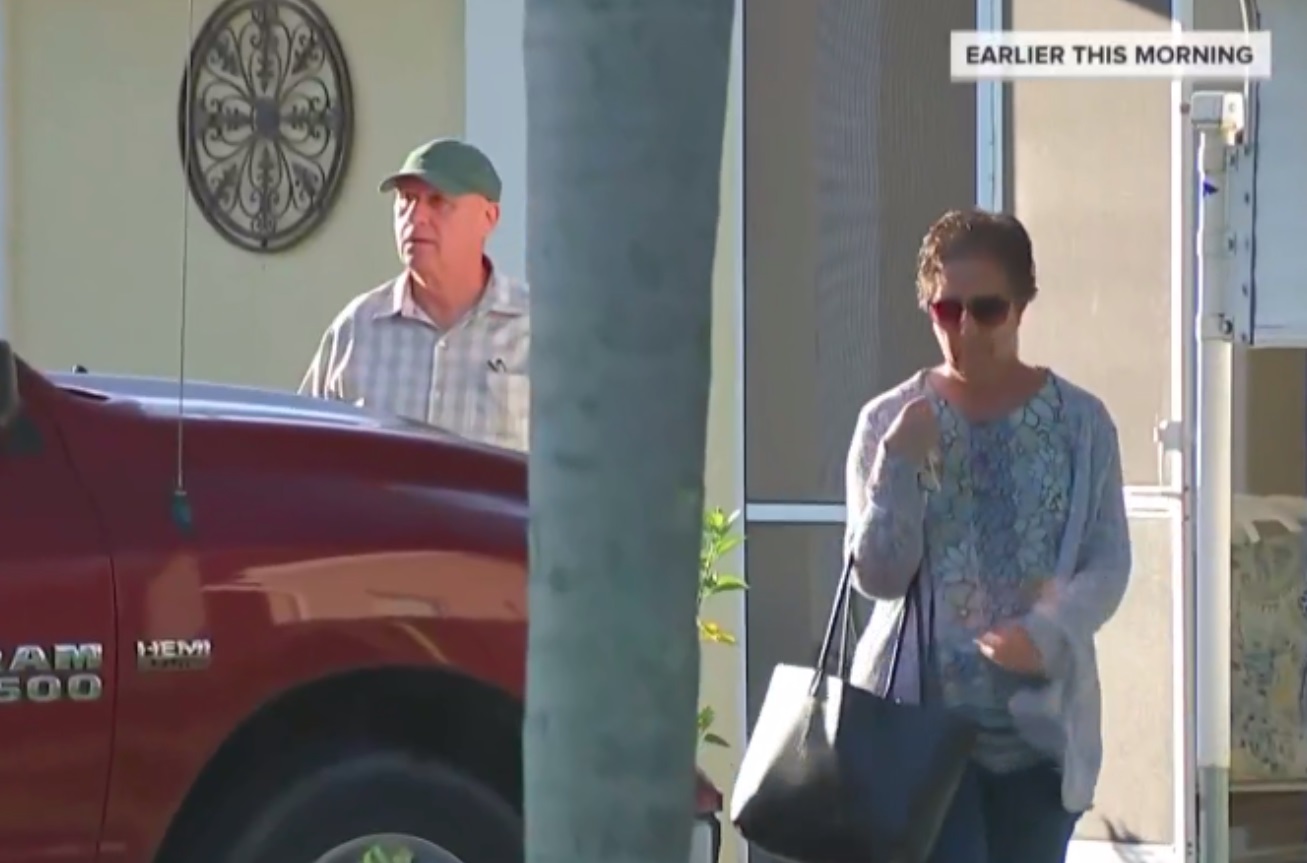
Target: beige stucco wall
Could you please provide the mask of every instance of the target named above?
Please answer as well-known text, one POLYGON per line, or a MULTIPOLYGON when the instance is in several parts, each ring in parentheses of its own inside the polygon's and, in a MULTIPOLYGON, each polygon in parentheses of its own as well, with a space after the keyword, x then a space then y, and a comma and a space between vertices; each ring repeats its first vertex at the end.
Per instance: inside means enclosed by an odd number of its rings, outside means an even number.
MULTIPOLYGON (((126 4, 54 0, 18 0, 9 3, 8 65, 13 139, 11 151, 10 333, 23 356, 41 367, 67 368, 78 362, 94 369, 175 376, 177 370, 183 183, 176 133, 178 91, 187 51, 187 3, 174 0, 131 0, 126 4)), ((464 20, 462 0, 319 0, 341 39, 350 67, 357 111, 354 155, 341 196, 325 225, 305 243, 284 254, 259 256, 225 243, 192 207, 188 230, 188 376, 281 387, 294 387, 324 326, 348 298, 390 276, 395 266, 387 203, 374 184, 416 142, 442 134, 462 134, 464 119, 464 20)), ((709 505, 736 510, 738 502, 737 339, 735 184, 739 106, 732 103, 726 138, 715 292, 714 361, 706 484, 709 505)), ((742 748, 741 651, 716 646, 705 651, 704 698, 717 710, 719 730, 735 745, 705 754, 706 767, 720 786, 728 789, 742 748)), ((738 633, 742 630, 743 604, 738 597, 716 603, 711 616, 738 633)), ((217 0, 196 0, 196 29, 217 0)), ((722 859, 735 859, 730 837, 722 859)))
MULTIPOLYGON (((168 0, 92 3, 68 0, 21 0, 9 3, 8 68, 11 99, 11 332, 21 352, 39 365, 164 374, 177 370, 183 178, 176 131, 179 87, 188 50, 187 3, 168 0)), ((304 244, 282 255, 254 255, 229 246, 192 208, 188 232, 188 368, 193 376, 280 386, 295 386, 321 331, 347 298, 388 278, 395 266, 387 202, 376 192, 376 180, 416 142, 441 134, 459 134, 463 124, 463 7, 460 0, 320 0, 342 40, 352 75, 357 110, 354 154, 341 197, 326 224, 304 244)), ((196 0, 196 29, 217 2, 196 0)))

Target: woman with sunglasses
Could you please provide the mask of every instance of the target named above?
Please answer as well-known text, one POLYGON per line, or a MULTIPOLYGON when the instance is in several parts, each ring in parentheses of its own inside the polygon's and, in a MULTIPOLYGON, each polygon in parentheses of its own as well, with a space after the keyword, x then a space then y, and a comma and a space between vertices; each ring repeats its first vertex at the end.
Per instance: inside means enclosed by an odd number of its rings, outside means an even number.
POLYGON ((917 260, 919 302, 930 318, 944 361, 875 398, 861 411, 847 461, 848 543, 858 589, 877 603, 854 660, 854 682, 882 692, 886 684, 890 649, 912 580, 920 575, 922 619, 912 612, 907 626, 927 625, 927 657, 918 658, 915 637, 905 637, 895 696, 939 701, 969 718, 980 730, 974 757, 941 830, 931 863, 1061 863, 1076 821, 1091 803, 1101 759, 1098 675, 1092 637, 1122 602, 1131 566, 1117 430, 1102 401, 1047 369, 1026 364, 1018 354, 1018 335, 1024 311, 1038 293, 1031 244, 1025 228, 1013 216, 973 211, 947 213, 930 227, 917 260), (927 692, 918 694, 917 662, 925 661, 927 692))

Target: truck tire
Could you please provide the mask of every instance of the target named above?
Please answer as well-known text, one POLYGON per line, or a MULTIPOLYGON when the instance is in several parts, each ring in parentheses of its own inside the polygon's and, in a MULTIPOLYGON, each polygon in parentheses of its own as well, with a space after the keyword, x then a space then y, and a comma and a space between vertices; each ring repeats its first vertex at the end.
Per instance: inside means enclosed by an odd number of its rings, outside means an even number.
POLYGON ((363 859, 360 850, 344 855, 345 847, 365 837, 391 835, 423 840, 444 851, 448 858, 421 852, 420 842, 411 843, 414 863, 424 863, 433 858, 439 863, 520 863, 524 857, 521 816, 490 789, 436 761, 396 752, 372 752, 354 755, 296 773, 294 779, 274 789, 256 805, 247 800, 233 802, 245 821, 243 828, 217 830, 210 836, 228 838, 207 847, 183 849, 184 859, 218 863, 316 863, 335 850, 348 863, 363 859))

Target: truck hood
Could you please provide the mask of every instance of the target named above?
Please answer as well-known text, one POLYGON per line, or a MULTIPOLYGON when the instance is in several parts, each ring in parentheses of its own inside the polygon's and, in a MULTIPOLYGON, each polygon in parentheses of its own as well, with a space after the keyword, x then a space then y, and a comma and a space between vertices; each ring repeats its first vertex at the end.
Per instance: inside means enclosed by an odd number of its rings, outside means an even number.
MULTIPOLYGON (((187 380, 184 386, 184 415, 188 418, 211 418, 350 428, 471 442, 445 429, 401 418, 373 413, 348 403, 306 397, 294 393, 254 387, 187 380)), ((62 389, 76 394, 105 400, 130 402, 153 414, 176 417, 179 407, 179 388, 176 380, 141 376, 89 373, 45 372, 48 379, 62 389)))

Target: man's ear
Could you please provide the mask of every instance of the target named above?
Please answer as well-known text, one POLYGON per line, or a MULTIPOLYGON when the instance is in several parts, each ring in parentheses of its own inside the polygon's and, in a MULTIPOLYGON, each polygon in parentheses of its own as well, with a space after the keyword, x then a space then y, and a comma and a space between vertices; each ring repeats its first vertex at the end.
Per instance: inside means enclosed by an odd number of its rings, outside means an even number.
POLYGON ((486 214, 488 228, 492 229, 496 227, 500 219, 501 209, 499 204, 491 202, 487 207, 486 214))

